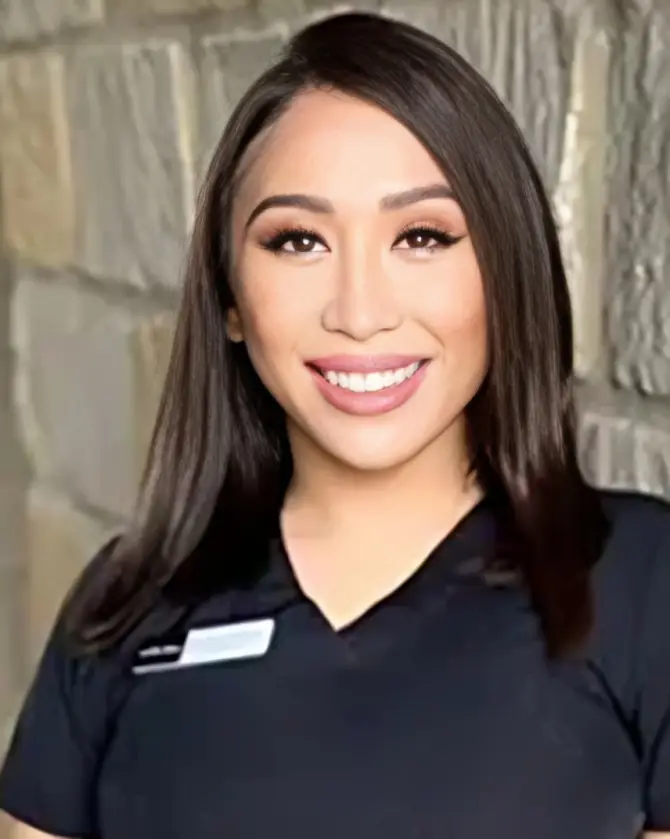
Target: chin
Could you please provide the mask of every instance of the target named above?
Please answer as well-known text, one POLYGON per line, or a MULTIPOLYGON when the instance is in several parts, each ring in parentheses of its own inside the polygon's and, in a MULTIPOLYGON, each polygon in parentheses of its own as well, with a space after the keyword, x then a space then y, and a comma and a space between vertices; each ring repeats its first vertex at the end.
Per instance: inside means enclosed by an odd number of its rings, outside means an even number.
POLYGON ((307 423, 293 425, 292 445, 299 445, 307 458, 316 455, 317 459, 323 456, 341 468, 365 473, 384 472, 398 469, 419 458, 450 458, 465 445, 465 419, 462 411, 446 412, 442 408, 430 423, 426 414, 413 416, 376 418, 349 418, 345 421, 325 422, 321 424, 307 423), (447 423, 443 421, 447 412, 447 423))
POLYGON ((331 457, 349 469, 367 473, 388 471, 398 468, 411 461, 421 453, 429 441, 417 440, 395 440, 391 441, 379 434, 373 442, 366 440, 353 440, 347 443, 340 438, 336 445, 328 445, 323 447, 331 457))
POLYGON ((401 457, 394 453, 376 456, 361 452, 360 457, 356 457, 338 458, 341 463, 353 471, 357 471, 363 473, 381 473, 390 471, 401 466, 412 459, 411 457, 401 457))

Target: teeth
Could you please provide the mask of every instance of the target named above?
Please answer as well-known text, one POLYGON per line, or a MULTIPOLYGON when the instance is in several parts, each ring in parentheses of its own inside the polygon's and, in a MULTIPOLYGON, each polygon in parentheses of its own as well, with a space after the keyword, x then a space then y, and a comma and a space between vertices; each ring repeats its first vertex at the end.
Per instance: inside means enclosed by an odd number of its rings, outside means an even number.
POLYGON ((415 362, 403 368, 366 374, 358 373, 346 373, 335 371, 324 371, 322 376, 331 384, 357 393, 374 392, 398 385, 415 374, 421 364, 415 362))

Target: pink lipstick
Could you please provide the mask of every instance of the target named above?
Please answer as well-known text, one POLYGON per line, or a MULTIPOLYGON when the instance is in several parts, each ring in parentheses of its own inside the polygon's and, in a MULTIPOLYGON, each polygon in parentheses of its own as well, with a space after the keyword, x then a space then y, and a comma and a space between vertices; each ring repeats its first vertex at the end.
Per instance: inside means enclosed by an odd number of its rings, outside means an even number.
POLYGON ((338 355, 309 359, 306 363, 322 396, 334 407, 346 413, 362 416, 372 416, 389 412, 399 407, 409 400, 419 388, 425 377, 428 361, 425 357, 402 355, 373 355, 360 356, 338 355))

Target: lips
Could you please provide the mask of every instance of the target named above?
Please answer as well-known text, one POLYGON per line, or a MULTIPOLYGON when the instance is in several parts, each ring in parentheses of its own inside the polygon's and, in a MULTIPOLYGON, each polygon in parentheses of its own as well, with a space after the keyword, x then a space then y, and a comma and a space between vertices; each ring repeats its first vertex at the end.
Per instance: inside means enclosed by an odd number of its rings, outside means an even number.
POLYGON ((308 359, 305 363, 322 374, 328 371, 333 371, 345 373, 365 373, 382 372, 404 368, 416 363, 420 363, 426 360, 424 356, 395 354, 393 355, 337 355, 308 359))
POLYGON ((331 356, 308 360, 305 365, 311 372, 320 393, 330 405, 347 414, 369 416, 387 413, 404 404, 415 394, 424 379, 429 360, 419 356, 395 355, 378 356, 331 356))

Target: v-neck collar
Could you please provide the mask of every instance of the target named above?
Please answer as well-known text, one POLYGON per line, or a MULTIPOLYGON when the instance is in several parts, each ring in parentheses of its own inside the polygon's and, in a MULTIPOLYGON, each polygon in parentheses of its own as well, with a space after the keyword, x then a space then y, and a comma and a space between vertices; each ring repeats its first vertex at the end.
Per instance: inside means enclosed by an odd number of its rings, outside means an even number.
POLYGON ((266 605, 293 602, 301 606, 316 631, 329 635, 346 646, 356 648, 389 643, 393 637, 408 630, 410 626, 442 607, 457 590, 482 584, 480 573, 490 553, 495 537, 495 520, 489 501, 484 497, 440 541, 416 570, 401 584, 340 630, 333 627, 319 608, 302 590, 294 571, 279 528, 271 539, 267 572, 260 583, 266 605))

